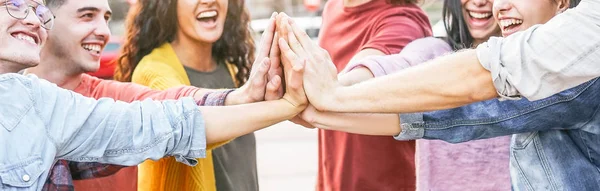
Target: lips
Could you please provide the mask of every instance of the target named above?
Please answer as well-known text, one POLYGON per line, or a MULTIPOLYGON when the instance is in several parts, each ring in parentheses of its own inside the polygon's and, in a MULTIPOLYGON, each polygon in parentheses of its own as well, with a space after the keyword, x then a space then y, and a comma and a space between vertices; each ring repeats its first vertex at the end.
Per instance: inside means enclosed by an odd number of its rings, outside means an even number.
POLYGON ((97 44, 82 44, 82 48, 83 48, 88 51, 97 53, 99 54, 102 49, 102 46, 97 44))
POLYGON ((503 36, 507 36, 515 32, 519 31, 520 27, 523 22, 522 20, 513 18, 508 18, 506 19, 501 19, 498 21, 502 31, 503 35, 503 36))
POLYGON ((469 16, 473 17, 471 18, 480 19, 487 19, 491 18, 492 14, 491 12, 482 12, 484 13, 469 11, 469 16))
POLYGON ((206 11, 202 12, 197 16, 197 20, 203 22, 212 22, 216 21, 218 14, 218 12, 214 10, 210 10, 212 11, 206 11))
POLYGON ((39 38, 35 34, 24 32, 15 32, 10 35, 19 40, 21 40, 27 42, 34 45, 39 45, 39 38))
POLYGON ((480 28, 485 28, 490 26, 493 21, 492 16, 492 12, 476 11, 474 11, 468 10, 467 13, 468 14, 467 19, 471 27, 480 28))

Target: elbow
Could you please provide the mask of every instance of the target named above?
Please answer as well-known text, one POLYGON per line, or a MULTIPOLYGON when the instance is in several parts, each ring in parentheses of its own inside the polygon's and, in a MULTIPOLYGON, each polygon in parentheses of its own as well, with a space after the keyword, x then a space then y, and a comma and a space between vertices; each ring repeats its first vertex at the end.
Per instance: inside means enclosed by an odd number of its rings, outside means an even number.
POLYGON ((492 80, 491 75, 487 70, 483 70, 485 71, 480 72, 479 71, 477 75, 474 75, 472 82, 469 88, 470 90, 468 98, 469 103, 478 102, 496 98, 497 96, 497 92, 492 80))

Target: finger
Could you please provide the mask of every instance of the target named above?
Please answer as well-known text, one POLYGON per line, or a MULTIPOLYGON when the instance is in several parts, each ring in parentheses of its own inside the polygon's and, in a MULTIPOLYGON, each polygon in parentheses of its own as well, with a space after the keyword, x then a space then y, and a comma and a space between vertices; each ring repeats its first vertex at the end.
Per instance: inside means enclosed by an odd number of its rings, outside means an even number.
POLYGON ((290 77, 290 81, 289 84, 294 91, 299 91, 295 93, 303 93, 303 83, 304 71, 307 60, 303 60, 297 64, 295 62, 292 69, 292 73, 290 77))
POLYGON ((306 32, 305 30, 300 27, 295 23, 290 21, 290 23, 285 23, 287 24, 291 27, 291 31, 295 34, 294 35, 297 39, 305 51, 306 50, 307 52, 311 52, 315 50, 315 46, 318 46, 310 37, 306 32))
POLYGON ((282 36, 285 40, 289 42, 289 35, 292 31, 288 28, 287 29, 286 24, 289 25, 289 20, 290 18, 286 16, 287 17, 283 17, 281 22, 279 23, 281 24, 279 28, 280 36, 281 38, 282 36))
MULTIPOLYGON (((274 76, 278 76, 282 77, 283 75, 283 69, 281 66, 281 59, 280 50, 278 45, 278 43, 279 36, 277 32, 274 36, 274 39, 271 48, 270 53, 270 57, 271 65, 269 71, 269 78, 267 79, 271 80, 274 76)), ((279 86, 278 93, 279 97, 283 96, 285 87, 285 80, 283 80, 282 84, 284 85, 279 86)))
POLYGON ((312 129, 315 128, 314 126, 305 120, 299 115, 295 117, 290 120, 292 122, 298 125, 300 125, 304 127, 312 129))
POLYGON ((289 23, 283 23, 284 26, 289 33, 287 34, 290 47, 299 57, 304 58, 308 58, 305 56, 307 56, 306 52, 301 44, 298 40, 295 35, 292 31, 293 30, 289 23))
POLYGON ((259 45, 259 49, 258 56, 259 58, 264 57, 268 57, 271 48, 270 46, 272 45, 273 39, 275 33, 276 25, 275 16, 276 18, 277 14, 275 11, 270 18, 269 23, 267 27, 263 33, 261 37, 261 41, 259 45))
MULTIPOLYGON (((291 63, 294 62, 299 63, 299 58, 290 47, 288 43, 282 38, 280 38, 278 43, 279 45, 282 57, 282 63, 284 68, 284 72, 287 73, 285 70, 290 70, 292 69, 294 64, 291 63)), ((286 78, 284 79, 287 79, 287 75, 286 78)))
POLYGON ((251 84, 253 87, 253 95, 255 91, 260 95, 262 95, 262 94, 266 85, 268 74, 267 76, 270 65, 270 62, 268 58, 263 58, 257 71, 252 77, 251 80, 252 80, 251 84))
MULTIPOLYGON (((286 13, 282 12, 280 13, 276 16, 277 32, 282 33, 284 29, 281 27, 284 21, 284 19, 289 19, 289 17, 286 13)), ((287 22, 286 20, 285 22, 287 22)))
POLYGON ((281 74, 281 69, 280 65, 281 63, 280 56, 280 52, 278 44, 280 44, 278 42, 279 36, 277 32, 276 34, 275 32, 274 39, 278 39, 277 40, 273 40, 269 56, 271 63, 269 73, 270 80, 273 76, 281 74))
POLYGON ((265 96, 265 100, 268 101, 280 99, 281 97, 279 94, 278 90, 280 89, 281 83, 281 78, 278 76, 274 76, 268 83, 266 89, 265 96))

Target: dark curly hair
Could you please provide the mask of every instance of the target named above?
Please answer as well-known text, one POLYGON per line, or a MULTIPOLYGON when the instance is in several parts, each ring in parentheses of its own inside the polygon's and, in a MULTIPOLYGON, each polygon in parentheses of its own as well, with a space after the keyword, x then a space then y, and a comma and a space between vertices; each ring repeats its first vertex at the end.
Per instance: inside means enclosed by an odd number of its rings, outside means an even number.
MULTIPOLYGON (((119 81, 131 82, 132 74, 140 60, 154 49, 165 43, 174 41, 178 28, 177 11, 177 0, 140 0, 130 11, 127 17, 126 22, 127 29, 125 39, 118 62, 114 78, 119 81)), ((213 44, 212 53, 213 58, 219 63, 226 62, 234 64, 238 70, 236 77, 237 81, 242 85, 247 81, 254 56, 255 46, 249 24, 251 18, 242 1, 238 0, 229 1, 227 15, 222 36, 213 44)))

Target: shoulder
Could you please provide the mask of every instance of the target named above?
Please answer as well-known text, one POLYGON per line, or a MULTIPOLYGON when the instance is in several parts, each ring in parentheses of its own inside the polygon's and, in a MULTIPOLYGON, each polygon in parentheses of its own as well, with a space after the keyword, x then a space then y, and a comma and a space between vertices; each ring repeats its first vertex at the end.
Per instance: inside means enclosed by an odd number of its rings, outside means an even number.
POLYGON ((376 26, 379 26, 387 24, 396 24, 409 25, 413 26, 417 28, 431 28, 428 16, 421 8, 416 5, 412 4, 404 5, 388 5, 383 8, 378 10, 380 10, 375 17, 376 23, 375 21, 376 26))
MULTIPOLYGON (((22 96, 31 97, 27 95, 38 89, 40 85, 39 85, 41 80, 36 76, 32 74, 25 76, 20 74, 14 73, 7 74, 0 74, 0 99, 5 100, 1 102, 4 102, 11 97, 22 99, 24 97, 22 96)), ((46 85, 51 85, 48 81, 46 85)))

